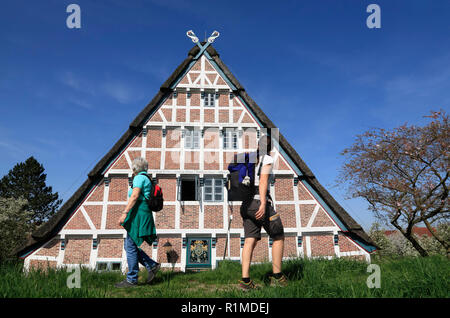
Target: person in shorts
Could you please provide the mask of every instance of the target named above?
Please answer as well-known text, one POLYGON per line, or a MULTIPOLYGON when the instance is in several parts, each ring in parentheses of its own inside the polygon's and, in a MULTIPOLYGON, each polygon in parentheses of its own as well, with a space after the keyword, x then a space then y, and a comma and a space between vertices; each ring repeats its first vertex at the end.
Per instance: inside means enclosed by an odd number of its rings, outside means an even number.
POLYGON ((268 235, 273 240, 272 249, 272 268, 273 272, 270 277, 271 285, 283 286, 287 286, 287 279, 281 270, 282 260, 284 245, 284 229, 279 214, 274 210, 273 203, 271 199, 268 186, 273 178, 272 170, 274 161, 270 154, 272 150, 272 144, 270 136, 262 136, 258 142, 257 159, 255 171, 255 179, 254 194, 242 203, 240 212, 243 220, 244 233, 245 239, 242 254, 242 279, 239 284, 239 287, 245 290, 257 288, 250 278, 250 266, 254 249, 257 243, 261 238, 261 228, 264 228, 268 235))

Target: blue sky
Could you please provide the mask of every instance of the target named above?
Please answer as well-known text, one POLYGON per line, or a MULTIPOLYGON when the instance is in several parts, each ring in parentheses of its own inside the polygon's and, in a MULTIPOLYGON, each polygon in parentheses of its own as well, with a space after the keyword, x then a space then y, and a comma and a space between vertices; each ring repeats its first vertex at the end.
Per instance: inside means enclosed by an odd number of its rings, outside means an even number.
POLYGON ((346 199, 344 190, 334 186, 344 158, 338 153, 353 143, 355 136, 375 127, 390 129, 405 123, 422 125, 431 110, 450 109, 450 1, 357 1, 195 1, 145 0, 123 1, 46 0, 34 1, 8 0, 1 3, 0 21, 0 176, 4 175, 17 163, 33 155, 45 166, 48 182, 66 201, 85 180, 88 173, 127 129, 129 124, 156 94, 160 86, 182 61, 193 44, 184 34, 191 29, 202 39, 217 29, 221 34, 214 45, 223 60, 252 97, 273 121, 321 182, 335 198, 366 230, 374 220, 362 199, 346 199), (66 24, 66 6, 76 2, 81 8, 81 29, 67 29, 66 24), (381 29, 370 29, 366 27, 367 7, 372 2, 381 7, 381 29))

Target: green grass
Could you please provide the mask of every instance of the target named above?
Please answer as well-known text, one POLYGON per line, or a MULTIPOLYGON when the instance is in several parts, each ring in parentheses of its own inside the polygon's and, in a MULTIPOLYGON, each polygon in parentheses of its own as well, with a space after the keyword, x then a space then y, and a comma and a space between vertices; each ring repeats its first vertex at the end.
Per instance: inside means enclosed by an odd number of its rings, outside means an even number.
POLYGON ((152 285, 145 285, 146 272, 140 271, 140 283, 138 287, 129 289, 116 289, 113 285, 125 277, 118 272, 98 273, 85 269, 81 269, 81 288, 67 288, 66 281, 70 274, 65 270, 31 271, 26 275, 19 264, 0 265, 0 297, 166 297, 196 298, 201 297, 289 297, 428 297, 449 297, 450 283, 450 266, 448 258, 437 256, 425 257, 374 260, 373 263, 379 265, 381 270, 381 288, 368 288, 366 282, 368 275, 366 263, 344 259, 324 260, 319 259, 311 260, 297 259, 284 262, 283 269, 290 281, 289 286, 284 288, 266 286, 271 267, 269 263, 251 266, 251 276, 262 289, 245 293, 237 288, 237 283, 240 278, 240 263, 228 261, 221 262, 216 270, 183 273, 181 272, 159 271, 152 285))

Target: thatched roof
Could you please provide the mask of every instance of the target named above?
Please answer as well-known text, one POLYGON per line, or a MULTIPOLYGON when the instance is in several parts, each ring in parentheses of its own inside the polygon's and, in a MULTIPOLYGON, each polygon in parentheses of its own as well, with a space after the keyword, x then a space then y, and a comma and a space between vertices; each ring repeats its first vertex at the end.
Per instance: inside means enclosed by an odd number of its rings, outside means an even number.
MULTIPOLYGON (((44 224, 31 234, 26 244, 17 251, 17 255, 24 256, 50 239, 59 232, 76 208, 91 190, 103 177, 103 172, 108 166, 123 150, 128 143, 140 132, 147 119, 156 111, 163 100, 173 92, 172 86, 189 67, 201 49, 196 45, 188 52, 188 56, 162 85, 159 91, 144 109, 133 120, 128 129, 110 150, 96 165, 89 173, 87 179, 72 196, 49 221, 44 224)), ((354 240, 372 250, 375 245, 359 224, 349 215, 318 181, 314 175, 295 150, 280 132, 279 137, 280 146, 291 159, 302 173, 301 179, 307 182, 319 195, 327 205, 331 208, 335 215, 347 229, 342 229, 354 240)), ((243 87, 222 61, 213 46, 209 45, 206 51, 227 78, 235 87, 232 94, 242 98, 252 112, 265 128, 277 128, 247 93, 243 87)))

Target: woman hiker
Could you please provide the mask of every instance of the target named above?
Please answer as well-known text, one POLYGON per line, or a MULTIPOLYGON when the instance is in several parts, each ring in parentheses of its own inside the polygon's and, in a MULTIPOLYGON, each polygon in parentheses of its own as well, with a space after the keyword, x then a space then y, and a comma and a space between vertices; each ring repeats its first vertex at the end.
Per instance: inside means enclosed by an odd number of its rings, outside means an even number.
POLYGON ((261 238, 261 227, 263 227, 273 241, 272 248, 272 268, 273 272, 269 279, 272 286, 287 286, 287 279, 281 270, 284 242, 284 229, 280 217, 274 210, 273 203, 269 193, 268 184, 273 178, 272 170, 274 161, 270 154, 272 150, 271 136, 264 135, 259 139, 258 146, 255 173, 255 187, 254 195, 250 196, 248 200, 243 201, 240 212, 243 219, 244 234, 245 238, 242 254, 242 279, 239 284, 239 287, 244 290, 249 290, 257 288, 257 287, 250 278, 250 267, 253 251, 257 243, 261 238))
POLYGON ((156 239, 156 230, 152 212, 146 203, 145 198, 149 198, 152 188, 152 183, 146 174, 148 167, 148 162, 142 158, 137 158, 132 161, 133 181, 133 185, 128 194, 129 198, 128 203, 119 220, 119 225, 123 226, 127 231, 127 236, 124 242, 124 247, 127 255, 128 271, 126 279, 114 286, 119 288, 123 288, 136 286, 138 281, 139 263, 145 266, 148 272, 147 284, 151 282, 160 268, 160 264, 151 259, 143 250, 139 248, 144 241, 151 245, 156 239))

